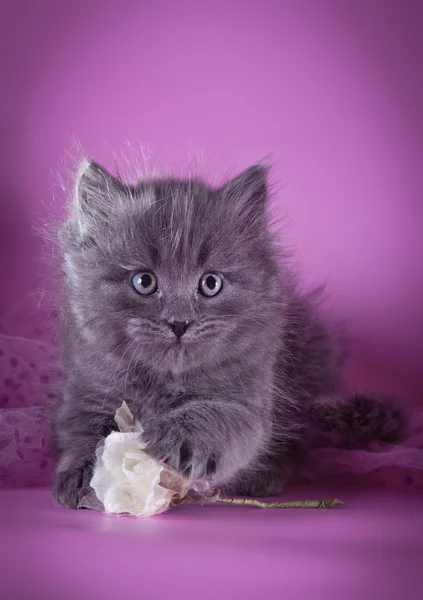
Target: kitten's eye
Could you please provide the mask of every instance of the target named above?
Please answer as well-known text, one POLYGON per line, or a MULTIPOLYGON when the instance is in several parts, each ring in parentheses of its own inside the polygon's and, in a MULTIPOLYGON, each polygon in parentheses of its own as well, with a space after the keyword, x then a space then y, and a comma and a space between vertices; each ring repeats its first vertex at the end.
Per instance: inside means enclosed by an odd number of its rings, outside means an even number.
POLYGON ((132 276, 132 285, 136 292, 142 295, 150 295, 154 294, 157 290, 157 280, 154 274, 150 272, 141 272, 132 276))
POLYGON ((223 279, 218 274, 208 273, 203 276, 200 281, 199 288, 199 292, 203 295, 207 297, 212 297, 217 295, 222 289, 223 283, 223 279))

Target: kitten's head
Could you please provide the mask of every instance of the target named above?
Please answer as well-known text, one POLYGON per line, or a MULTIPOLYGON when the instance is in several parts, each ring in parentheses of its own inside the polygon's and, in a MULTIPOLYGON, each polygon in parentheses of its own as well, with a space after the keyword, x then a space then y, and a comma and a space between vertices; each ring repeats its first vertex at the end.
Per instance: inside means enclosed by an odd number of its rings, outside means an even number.
POLYGON ((61 231, 65 257, 66 291, 71 312, 82 337, 106 352, 114 353, 123 363, 141 363, 158 371, 180 372, 199 367, 205 368, 252 351, 262 338, 271 335, 269 324, 274 316, 279 286, 278 270, 265 216, 267 195, 266 168, 253 166, 217 190, 197 179, 146 179, 135 185, 127 185, 94 163, 85 161, 78 175, 70 214, 61 231))

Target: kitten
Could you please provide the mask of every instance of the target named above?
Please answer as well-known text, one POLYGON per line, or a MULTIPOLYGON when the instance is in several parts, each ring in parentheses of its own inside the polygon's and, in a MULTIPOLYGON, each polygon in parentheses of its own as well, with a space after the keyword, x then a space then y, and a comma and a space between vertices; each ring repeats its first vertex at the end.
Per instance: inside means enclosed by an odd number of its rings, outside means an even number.
POLYGON ((74 509, 90 480, 97 441, 115 429, 114 414, 124 399, 143 427, 148 453, 194 478, 207 477, 212 484, 231 494, 267 496, 280 493, 307 444, 310 423, 326 432, 344 432, 345 437, 364 444, 374 438, 393 442, 402 429, 402 413, 376 400, 360 397, 344 403, 335 402, 340 354, 329 332, 321 322, 312 297, 300 295, 280 262, 266 220, 267 171, 255 165, 216 190, 200 180, 146 179, 135 185, 127 185, 93 162, 85 161, 79 171, 69 214, 60 231, 64 262, 64 288, 62 309, 64 390, 55 408, 54 425, 57 465, 54 495, 57 502, 74 509))

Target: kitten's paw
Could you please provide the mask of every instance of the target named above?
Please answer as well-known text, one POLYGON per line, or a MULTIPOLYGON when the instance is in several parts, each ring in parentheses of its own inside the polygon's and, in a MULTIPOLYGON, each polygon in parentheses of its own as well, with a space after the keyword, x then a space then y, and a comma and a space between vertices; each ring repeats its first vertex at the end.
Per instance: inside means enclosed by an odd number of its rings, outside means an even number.
POLYGON ((154 458, 163 461, 171 467, 183 474, 186 478, 195 479, 212 478, 218 467, 220 453, 212 449, 203 436, 194 434, 175 420, 169 419, 160 419, 143 432, 143 438, 147 444, 146 449, 147 453, 154 458))
POLYGON ((264 497, 280 495, 284 489, 289 478, 286 471, 282 467, 273 466, 266 469, 257 471, 253 470, 244 472, 240 474, 232 481, 227 484, 222 486, 222 491, 227 494, 238 496, 257 497, 264 497))
POLYGON ((90 489, 89 485, 92 475, 92 468, 89 466, 82 466, 82 467, 71 469, 58 473, 56 476, 53 488, 53 499, 59 504, 72 509, 76 509, 78 506, 81 499, 90 489))

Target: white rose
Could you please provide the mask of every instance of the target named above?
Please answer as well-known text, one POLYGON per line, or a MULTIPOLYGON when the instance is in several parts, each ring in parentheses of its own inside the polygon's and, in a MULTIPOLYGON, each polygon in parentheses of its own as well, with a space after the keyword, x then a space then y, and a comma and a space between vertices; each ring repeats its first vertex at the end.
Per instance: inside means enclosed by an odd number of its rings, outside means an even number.
POLYGON ((146 517, 163 512, 168 508, 176 492, 160 485, 161 476, 166 467, 149 456, 144 452, 145 445, 142 441, 140 432, 128 433, 113 432, 104 439, 104 444, 97 452, 97 459, 93 475, 90 484, 94 490, 98 499, 103 503, 105 512, 118 514, 122 513, 129 514, 139 517, 146 517))

